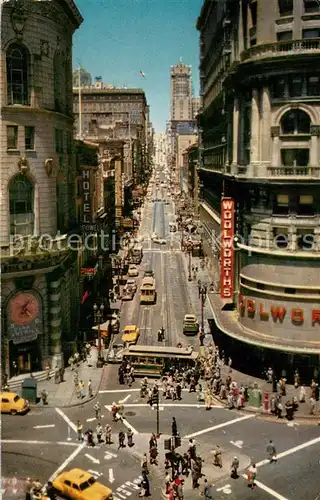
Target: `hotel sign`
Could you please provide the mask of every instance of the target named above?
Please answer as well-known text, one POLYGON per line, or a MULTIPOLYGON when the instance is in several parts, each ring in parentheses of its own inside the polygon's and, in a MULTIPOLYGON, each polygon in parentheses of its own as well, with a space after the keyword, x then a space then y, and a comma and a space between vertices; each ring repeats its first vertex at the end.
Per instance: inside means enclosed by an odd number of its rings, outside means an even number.
POLYGON ((222 299, 232 299, 234 292, 234 249, 233 245, 234 233, 235 205, 233 198, 223 198, 221 202, 221 268, 220 295, 222 299))
POLYGON ((85 224, 89 224, 92 223, 91 197, 90 181, 91 181, 90 173, 89 169, 82 171, 82 182, 83 204, 83 218, 82 222, 85 224))

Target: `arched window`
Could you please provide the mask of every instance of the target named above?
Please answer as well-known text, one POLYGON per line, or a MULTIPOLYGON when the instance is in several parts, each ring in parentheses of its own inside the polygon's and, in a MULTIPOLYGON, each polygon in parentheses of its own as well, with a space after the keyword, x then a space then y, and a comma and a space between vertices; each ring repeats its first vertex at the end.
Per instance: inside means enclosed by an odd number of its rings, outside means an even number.
POLYGON ((309 116, 305 111, 299 110, 290 110, 284 114, 281 120, 281 130, 282 134, 288 135, 297 134, 310 134, 310 129, 311 121, 309 116))
POLYGON ((32 182, 23 174, 19 174, 12 179, 9 184, 9 201, 10 223, 10 235, 21 235, 23 236, 32 235, 34 230, 34 187, 32 182))
POLYGON ((29 98, 28 80, 29 66, 29 54, 27 49, 22 44, 11 44, 7 51, 6 57, 7 79, 7 99, 9 105, 15 104, 26 105, 30 105, 29 98))

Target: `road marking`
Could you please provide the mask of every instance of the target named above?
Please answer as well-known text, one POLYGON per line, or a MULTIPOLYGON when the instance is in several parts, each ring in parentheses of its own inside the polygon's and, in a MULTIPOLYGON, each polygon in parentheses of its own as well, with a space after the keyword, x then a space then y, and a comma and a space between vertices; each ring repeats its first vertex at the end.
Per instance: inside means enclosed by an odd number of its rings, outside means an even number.
MULTIPOLYGON (((129 388, 127 389, 106 390, 100 390, 99 393, 104 394, 108 394, 125 393, 136 392, 140 392, 140 389, 138 388, 129 388)), ((188 392, 189 394, 189 389, 182 389, 183 392, 188 392)))
POLYGON ((50 424, 46 425, 40 425, 32 427, 35 429, 48 428, 56 427, 55 426, 55 424, 50 424))
POLYGON ((69 426, 70 428, 76 432, 77 432, 77 428, 76 426, 63 411, 59 408, 55 408, 56 412, 62 417, 69 426))
POLYGON ((237 447, 241 449, 243 444, 243 441, 238 440, 240 441, 237 441, 233 442, 235 441, 230 441, 230 443, 237 447))
POLYGON ((220 491, 226 494, 231 494, 232 492, 231 488, 229 484, 226 485, 222 487, 217 489, 216 491, 220 492, 220 491))
POLYGON ((183 436, 186 438, 190 438, 198 436, 224 427, 229 426, 234 424, 251 418, 255 418, 256 416, 255 414, 251 414, 245 416, 234 419, 227 422, 222 423, 215 426, 204 429, 196 432, 189 435, 183 436))
POLYGON ((97 419, 94 417, 93 418, 89 418, 85 421, 90 422, 91 422, 97 419))
POLYGON ((112 483, 115 481, 114 476, 113 470, 111 467, 109 470, 109 482, 112 483))
POLYGON ((110 452, 106 452, 104 458, 105 460, 109 460, 113 458, 117 458, 117 455, 110 452))
POLYGON ((29 444, 44 445, 48 444, 48 445, 52 444, 56 445, 57 444, 66 446, 70 446, 77 447, 78 443, 61 442, 61 441, 55 442, 57 441, 49 441, 29 440, 19 440, 3 439, 5 440, 0 440, 1 443, 8 444, 29 444))
MULTIPOLYGON (((132 434, 139 434, 139 433, 124 417, 120 417, 121 420, 124 425, 134 433, 132 434)), ((105 408, 111 412, 112 410, 112 406, 105 405, 105 408)))
POLYGON ((100 460, 95 458, 89 454, 86 453, 85 456, 94 463, 96 464, 100 464, 100 460))
MULTIPOLYGON (((281 458, 283 458, 289 455, 296 453, 296 452, 320 442, 320 437, 316 438, 296 446, 292 448, 280 453, 276 456, 277 460, 281 458)), ((271 462, 267 459, 266 459, 256 464, 256 467, 260 467, 271 462)))
POLYGON ((128 481, 126 481, 125 485, 135 490, 139 490, 140 488, 136 483, 128 481))
POLYGON ((103 474, 97 471, 89 469, 89 470, 87 471, 93 475, 97 476, 98 477, 102 475, 103 475, 103 474))
MULTIPOLYGON (((278 500, 288 500, 288 499, 270 488, 259 481, 255 480, 255 485, 266 492, 271 496, 277 499, 278 500)), ((242 477, 246 479, 247 479, 247 474, 242 474, 242 477)))
POLYGON ((131 394, 128 395, 120 401, 119 400, 120 403, 124 403, 129 399, 131 398, 131 394))
MULTIPOLYGON (((160 406, 164 408, 167 407, 176 407, 187 408, 191 407, 198 408, 205 408, 206 406, 205 404, 201 405, 197 404, 193 404, 173 403, 164 403, 160 406)), ((146 407, 153 408, 147 403, 132 403, 130 404, 125 404, 126 408, 142 407, 146 407)), ((211 407, 214 408, 226 408, 222 405, 215 405, 211 407)))
POLYGON ((83 450, 86 445, 86 443, 83 443, 79 445, 74 451, 58 468, 52 475, 49 479, 49 481, 53 481, 60 472, 62 472, 70 462, 72 462, 77 455, 83 450))

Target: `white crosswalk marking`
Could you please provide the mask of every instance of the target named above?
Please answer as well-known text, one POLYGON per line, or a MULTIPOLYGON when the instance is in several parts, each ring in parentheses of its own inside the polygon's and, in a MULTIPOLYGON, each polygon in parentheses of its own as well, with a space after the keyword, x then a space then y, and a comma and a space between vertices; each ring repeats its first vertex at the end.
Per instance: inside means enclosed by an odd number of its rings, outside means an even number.
POLYGON ((126 481, 125 485, 136 490, 139 490, 139 486, 133 482, 127 481, 126 481))

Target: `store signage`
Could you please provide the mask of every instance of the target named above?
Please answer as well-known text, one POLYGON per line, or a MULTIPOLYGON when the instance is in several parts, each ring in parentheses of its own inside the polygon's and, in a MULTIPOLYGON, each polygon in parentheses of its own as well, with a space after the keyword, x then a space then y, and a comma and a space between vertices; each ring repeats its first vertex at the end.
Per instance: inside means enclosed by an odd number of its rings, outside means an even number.
POLYGON ((82 171, 82 181, 83 203, 83 223, 87 224, 92 222, 91 198, 90 183, 90 170, 88 169, 82 171))
POLYGON ((97 270, 95 266, 94 268, 81 268, 81 272, 80 270, 81 275, 90 276, 91 276, 95 275, 97 270))
POLYGON ((223 198, 221 202, 221 281, 220 287, 221 291, 220 295, 222 299, 232 299, 234 291, 234 250, 233 246, 234 232, 234 226, 235 204, 233 198, 223 198))
MULTIPOLYGON (((253 318, 257 316, 260 320, 267 321, 272 318, 274 322, 282 323, 286 317, 290 317, 293 324, 298 325, 302 325, 307 317, 304 309, 297 306, 288 310, 283 306, 272 305, 267 309, 263 303, 244 297, 243 295, 239 295, 239 309, 242 316, 246 313, 248 317, 253 318)), ((307 314, 310 314, 312 326, 320 325, 320 309, 313 309, 307 314)))

